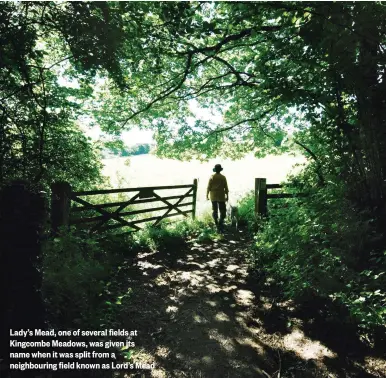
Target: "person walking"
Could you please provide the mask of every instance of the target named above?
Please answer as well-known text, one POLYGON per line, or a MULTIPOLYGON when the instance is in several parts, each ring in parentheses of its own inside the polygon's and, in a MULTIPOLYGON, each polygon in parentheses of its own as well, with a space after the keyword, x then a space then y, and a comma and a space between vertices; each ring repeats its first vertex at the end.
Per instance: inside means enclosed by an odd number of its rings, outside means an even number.
POLYGON ((228 197, 229 191, 226 177, 220 173, 223 169, 220 164, 216 164, 213 170, 214 174, 210 178, 208 183, 207 192, 207 200, 211 199, 213 212, 212 214, 216 225, 219 232, 224 232, 224 221, 226 217, 226 202, 228 201, 228 197), (220 219, 217 218, 220 211, 220 219))

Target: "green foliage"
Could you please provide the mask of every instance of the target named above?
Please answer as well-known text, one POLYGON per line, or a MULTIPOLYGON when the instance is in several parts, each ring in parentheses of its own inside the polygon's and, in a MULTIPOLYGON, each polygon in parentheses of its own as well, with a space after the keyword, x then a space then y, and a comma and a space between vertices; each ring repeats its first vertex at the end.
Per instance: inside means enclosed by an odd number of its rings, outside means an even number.
MULTIPOLYGON (((383 98, 384 86, 376 78, 383 73, 378 70, 384 59, 384 31, 385 7, 378 2, 365 3, 321 3, 303 4, 294 2, 286 3, 242 3, 217 2, 212 4, 206 3, 177 5, 161 4, 138 8, 147 15, 142 19, 143 30, 135 30, 148 48, 136 51, 136 56, 124 61, 122 68, 127 78, 128 92, 121 93, 113 87, 102 109, 95 114, 99 122, 108 128, 111 122, 109 108, 117 109, 117 119, 125 119, 122 124, 134 123, 144 127, 155 127, 159 155, 187 159, 194 157, 207 159, 218 155, 236 157, 252 151, 259 156, 269 153, 286 151, 295 146, 318 162, 318 170, 321 175, 323 163, 328 162, 327 169, 350 165, 352 171, 363 169, 364 161, 355 158, 363 150, 372 153, 356 135, 359 128, 366 133, 369 121, 363 101, 356 101, 356 94, 367 92, 366 81, 372 80, 372 86, 378 89, 366 98, 374 97, 372 107, 383 98), (221 116, 222 120, 218 125, 210 116, 206 120, 192 113, 186 101, 191 100, 221 116), (289 129, 299 131, 292 141, 286 138, 289 129), (363 118, 358 119, 359 108, 363 109, 363 118), (332 155, 339 155, 337 159, 327 159, 332 155), (320 146, 329 148, 320 152, 320 146)), ((102 93, 100 99, 105 101, 106 93, 102 93)), ((384 114, 376 120, 382 122, 384 114)))
POLYGON ((56 238, 47 242, 44 247, 42 263, 43 280, 42 285, 42 291, 50 319, 54 324, 58 324, 62 327, 71 327, 83 325, 89 328, 98 328, 110 318, 111 308, 107 305, 112 301, 107 294, 111 279, 114 270, 123 259, 128 248, 124 241, 117 241, 111 237, 103 241, 79 232, 64 233, 60 238, 56 238))
MULTIPOLYGON (((60 160, 50 146, 54 134, 62 134, 77 121, 100 125, 102 131, 118 139, 121 132, 133 125, 154 130, 159 155, 188 160, 194 158, 207 159, 217 156, 239 157, 251 151, 257 156, 299 149, 309 157, 320 183, 338 175, 347 185, 355 202, 366 202, 374 208, 383 206, 384 163, 386 142, 382 126, 384 122, 385 74, 380 68, 384 62, 385 8, 380 2, 360 3, 247 3, 217 2, 213 3, 167 2, 48 3, 4 3, 0 5, 1 45, 1 77, 0 152, 1 182, 16 173, 36 181, 50 181, 49 171, 72 170, 73 161, 60 160), (191 104, 210 110, 220 121, 193 113, 191 104)), ((90 159, 81 154, 83 143, 73 145, 65 152, 68 144, 65 140, 61 145, 62 156, 74 156, 80 168, 90 175, 87 181, 97 180, 90 159)))
POLYGON ((114 155, 118 155, 123 157, 140 155, 149 153, 152 147, 148 144, 137 144, 133 146, 129 147, 125 147, 122 142, 122 140, 120 144, 121 145, 113 144, 114 145, 109 144, 105 145, 114 155))
MULTIPOLYGON (((250 152, 257 156, 299 150, 309 158, 308 170, 297 181, 304 184, 297 189, 314 191, 308 199, 282 201, 288 208, 280 209, 280 201, 269 209, 270 221, 259 225, 261 230, 256 237, 257 248, 252 257, 282 281, 287 295, 294 297, 310 292, 338 297, 364 325, 377 324, 385 318, 380 308, 385 303, 382 289, 384 261, 377 268, 370 258, 383 259, 378 249, 371 247, 372 231, 383 232, 386 222, 384 184, 386 177, 385 97, 386 92, 385 53, 386 8, 381 2, 316 2, 310 3, 284 2, 26 2, 0 2, 0 183, 18 177, 48 186, 52 181, 66 180, 78 189, 85 189, 101 183, 99 155, 77 125, 98 124, 102 131, 115 137, 110 147, 120 149, 119 134, 133 125, 154 130, 158 155, 189 160, 193 158, 207 159, 217 156, 236 158, 250 152), (202 117, 192 111, 192 102, 220 117, 202 117)), ((45 262, 47 298, 63 309, 73 295, 85 318, 90 317, 99 283, 105 274, 105 266, 93 257, 106 252, 90 239, 68 236, 55 245, 49 242, 45 262), (62 267, 58 256, 57 249, 67 258, 62 267), (76 294, 74 282, 78 282, 82 292, 76 294)), ((180 248, 187 233, 206 241, 214 237, 207 225, 174 228, 145 229, 138 243, 153 249, 180 248)), ((240 216, 252 225, 251 196, 240 202, 240 216)))
POLYGON ((185 219, 181 221, 168 224, 166 222, 162 223, 157 227, 146 227, 141 231, 134 235, 137 245, 141 248, 148 248, 153 251, 168 251, 172 252, 181 250, 186 247, 187 241, 202 243, 210 242, 220 237, 209 223, 212 221, 207 218, 209 217, 202 217, 194 220, 190 219, 185 219))
MULTIPOLYGON (((102 164, 100 155, 89 140, 88 141, 83 132, 73 125, 68 125, 67 127, 63 127, 51 130, 52 134, 50 138, 50 143, 46 145, 45 152, 45 173, 41 180, 45 183, 49 183, 61 181, 67 181, 78 190, 90 190, 95 187, 99 187, 104 184, 104 179, 101 174, 102 164)), ((31 165, 35 163, 31 162, 31 165)))
POLYGON ((374 257, 373 263, 378 260, 377 264, 372 266, 371 270, 363 270, 350 281, 345 281, 347 282, 344 289, 336 293, 330 294, 331 298, 339 301, 347 307, 352 317, 359 322, 361 328, 366 331, 375 327, 384 327, 386 323, 386 294, 385 290, 386 280, 385 274, 386 260, 386 251, 380 256, 374 257))
POLYGON ((216 227, 214 227, 213 219, 211 213, 207 212, 194 220, 192 219, 185 220, 179 223, 174 227, 185 235, 185 238, 189 239, 191 242, 204 243, 210 243, 216 240, 222 239, 222 235, 218 233, 216 227))
POLYGON ((251 232, 256 230, 256 219, 254 211, 255 207, 255 196, 254 191, 251 191, 242 198, 237 204, 239 213, 239 222, 241 226, 244 222, 247 226, 249 231, 251 232))
MULTIPOLYGON (((282 286, 284 295, 290 298, 308 298, 312 296, 321 296, 333 298, 346 306, 350 312, 351 318, 367 329, 384 324, 386 319, 384 286, 385 282, 384 274, 386 266, 384 256, 375 250, 373 259, 364 264, 371 268, 363 271, 363 260, 371 247, 370 242, 376 235, 369 212, 357 211, 345 197, 344 185, 332 184, 311 192, 309 197, 304 198, 280 200, 278 204, 269 206, 269 220, 260 224, 259 231, 255 237, 256 245, 250 257, 253 266, 265 270, 282 286)), ((287 187, 286 192, 291 190, 287 187)))
POLYGON ((122 156, 132 156, 144 154, 148 154, 150 152, 151 146, 148 144, 137 144, 129 148, 123 153, 122 152, 122 156))
POLYGON ((169 225, 161 224, 157 227, 153 227, 147 226, 135 236, 137 240, 138 245, 142 248, 148 248, 153 251, 167 251, 172 252, 185 246, 184 232, 178 228, 167 226, 169 225))
POLYGON ((196 236, 193 240, 198 243, 210 243, 215 240, 217 239, 217 240, 222 238, 213 227, 207 225, 203 227, 202 227, 200 231, 196 234, 196 236))
POLYGON ((190 218, 184 219, 180 222, 174 224, 175 229, 184 235, 184 236, 189 238, 195 236, 205 228, 207 228, 212 222, 213 224, 213 219, 210 213, 205 213, 194 219, 190 218))
POLYGON ((76 123, 81 114, 81 105, 90 95, 90 83, 83 77, 77 88, 69 85, 58 85, 59 77, 72 59, 80 63, 80 55, 76 59, 69 50, 74 49, 76 42, 71 38, 67 38, 70 43, 70 47, 64 43, 63 33, 68 37, 66 30, 73 21, 73 17, 87 15, 92 18, 91 13, 83 12, 90 6, 85 6, 82 12, 71 4, 66 10, 53 4, 23 3, 0 3, 0 32, 2 39, 0 50, 0 79, 5 84, 0 87, 0 183, 16 178, 23 179, 48 186, 52 181, 67 180, 81 187, 89 186, 96 183, 100 177, 99 171, 101 167, 98 155, 76 123))

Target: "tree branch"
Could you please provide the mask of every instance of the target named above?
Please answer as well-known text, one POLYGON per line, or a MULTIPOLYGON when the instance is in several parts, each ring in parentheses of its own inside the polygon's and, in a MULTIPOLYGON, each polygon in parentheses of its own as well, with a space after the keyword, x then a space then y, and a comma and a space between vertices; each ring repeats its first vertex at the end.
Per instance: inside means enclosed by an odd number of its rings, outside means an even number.
MULTIPOLYGON (((2 102, 12 97, 21 91, 25 89, 30 88, 31 92, 33 86, 41 83, 41 80, 39 80, 35 82, 28 82, 27 84, 23 85, 16 90, 14 91, 10 94, 0 99, 0 102, 2 102)), ((66 60, 73 58, 73 56, 70 56, 66 57, 48 67, 44 67, 34 66, 33 67, 46 70, 50 70, 50 69, 66 60)), ((30 66, 32 65, 27 65, 30 66)))
POLYGON ((229 68, 234 75, 236 76, 237 80, 237 84, 239 84, 243 86, 254 87, 259 84, 257 83, 250 83, 244 80, 241 76, 242 72, 237 71, 231 64, 224 59, 220 57, 216 56, 214 56, 211 58, 220 62, 229 68))
POLYGON ((215 45, 203 47, 201 48, 197 47, 189 43, 185 43, 194 49, 183 52, 178 53, 181 55, 201 53, 206 53, 214 51, 215 52, 219 52, 222 46, 228 44, 229 42, 236 41, 248 36, 251 36, 253 32, 266 31, 276 31, 281 30, 281 26, 274 25, 270 26, 261 26, 259 31, 254 28, 245 29, 236 34, 229 35, 215 45))
POLYGON ((234 124, 230 126, 212 131, 207 137, 208 137, 216 133, 219 133, 231 130, 236 127, 242 124, 247 123, 255 122, 259 121, 269 114, 270 113, 277 110, 277 107, 267 110, 258 117, 245 119, 234 124))
POLYGON ((190 71, 193 54, 189 54, 187 59, 185 68, 182 79, 180 81, 174 88, 169 88, 160 93, 157 98, 156 98, 150 102, 143 108, 135 112, 125 120, 121 127, 123 127, 132 119, 139 114, 148 110, 157 102, 158 102, 164 99, 181 88, 185 81, 190 71))
MULTIPOLYGON (((187 55, 187 60, 185 70, 179 83, 175 86, 170 87, 159 93, 157 97, 151 101, 144 107, 134 112, 123 122, 122 127, 125 127, 127 123, 138 115, 148 110, 156 103, 163 100, 181 88, 187 77, 191 69, 199 66, 211 58, 221 62, 229 67, 237 77, 238 81, 230 85, 219 87, 214 87, 211 89, 228 89, 240 85, 251 87, 255 87, 257 84, 246 81, 240 76, 241 74, 231 65, 223 59, 213 54, 207 54, 210 52, 215 52, 215 54, 221 50, 221 47, 233 41, 239 40, 252 34, 256 30, 252 28, 248 28, 243 30, 236 34, 229 35, 215 45, 199 48, 190 43, 185 44, 193 48, 183 52, 177 52, 177 55, 187 55), (204 54, 205 58, 191 67, 192 60, 194 55, 200 53, 204 54)), ((261 26, 259 31, 277 31, 281 29, 281 26, 272 25, 274 26, 261 26)), ((245 74, 251 77, 251 75, 245 74)))
POLYGON ((316 164, 316 172, 318 176, 320 184, 323 186, 325 185, 325 180, 321 172, 322 166, 318 158, 312 150, 299 141, 298 140, 294 140, 294 143, 298 145, 308 152, 307 153, 312 157, 316 164))

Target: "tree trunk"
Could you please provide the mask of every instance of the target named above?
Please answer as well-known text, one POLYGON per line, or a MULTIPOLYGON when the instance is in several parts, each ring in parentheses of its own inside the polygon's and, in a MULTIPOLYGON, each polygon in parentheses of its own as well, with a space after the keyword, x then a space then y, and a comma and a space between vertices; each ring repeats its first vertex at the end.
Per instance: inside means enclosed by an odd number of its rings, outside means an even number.
POLYGON ((368 193, 365 194, 369 206, 377 220, 378 231, 383 233, 386 222, 385 192, 384 184, 386 169, 386 133, 384 129, 384 95, 381 84, 378 80, 379 73, 377 68, 380 61, 378 54, 380 42, 379 32, 376 22, 370 22, 371 18, 371 14, 364 14, 365 9, 358 15, 359 21, 359 30, 361 37, 359 55, 359 70, 356 82, 356 91, 358 111, 358 117, 360 125, 360 140, 364 155, 365 169, 365 178, 368 189, 368 193))

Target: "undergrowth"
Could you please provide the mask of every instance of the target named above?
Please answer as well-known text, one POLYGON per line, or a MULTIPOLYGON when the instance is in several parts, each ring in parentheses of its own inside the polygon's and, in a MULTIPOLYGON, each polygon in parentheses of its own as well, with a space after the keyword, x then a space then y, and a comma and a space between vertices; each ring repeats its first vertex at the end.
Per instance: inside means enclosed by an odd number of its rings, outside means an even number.
POLYGON ((192 219, 187 219, 169 224, 166 222, 162 222, 156 227, 147 226, 141 231, 135 234, 134 237, 138 247, 143 248, 147 248, 153 251, 160 251, 180 249, 186 246, 186 242, 190 240, 194 240, 201 243, 209 242, 219 237, 213 226, 210 224, 211 220, 210 216, 207 214, 194 220, 192 219))
POLYGON ((239 223, 242 227, 243 224, 246 225, 249 232, 253 232, 256 231, 256 220, 254 210, 255 204, 255 200, 254 191, 250 191, 252 192, 247 193, 243 198, 239 200, 237 205, 240 219, 239 218, 239 223))
MULTIPOLYGON (((257 270, 264 270, 279 284, 285 297, 300 301, 306 301, 313 297, 323 297, 328 298, 346 308, 348 315, 343 321, 358 325, 361 335, 370 340, 374 330, 384 329, 386 322, 386 251, 379 249, 371 249, 371 240, 377 237, 372 225, 372 220, 367 212, 358 210, 346 199, 343 186, 332 184, 313 192, 307 198, 298 198, 269 200, 268 219, 264 221, 258 221, 259 232, 255 233, 255 246, 250 255, 250 264, 257 270)), ((251 193, 240 202, 240 214, 249 224, 252 230, 256 222, 250 211, 253 207, 253 194, 251 193)), ((291 188, 286 188, 285 192, 290 192, 291 188)))
POLYGON ((99 239, 84 232, 71 230, 71 232, 62 232, 61 236, 46 242, 43 250, 42 269, 43 276, 42 287, 42 292, 46 305, 49 321, 54 324, 69 328, 84 325, 86 329, 98 328, 103 324, 111 323, 114 316, 111 304, 116 302, 109 288, 113 276, 118 272, 123 261, 132 250, 132 244, 126 239, 118 238, 110 235, 103 239, 99 239))
POLYGON ((172 252, 181 251, 186 247, 189 240, 205 242, 215 239, 218 235, 208 223, 210 217, 204 217, 196 220, 189 219, 171 224, 162 223, 157 227, 146 227, 141 231, 124 236, 108 233, 102 238, 84 231, 72 229, 69 233, 62 230, 61 236, 47 241, 44 246, 42 264, 43 279, 42 286, 42 293, 45 302, 50 323, 66 328, 83 327, 87 329, 93 328, 97 329, 104 325, 113 325, 116 312, 120 310, 117 306, 122 305, 122 301, 130 301, 130 289, 118 287, 116 278, 125 260, 134 256, 141 251, 147 250, 155 252, 172 252))

